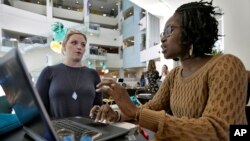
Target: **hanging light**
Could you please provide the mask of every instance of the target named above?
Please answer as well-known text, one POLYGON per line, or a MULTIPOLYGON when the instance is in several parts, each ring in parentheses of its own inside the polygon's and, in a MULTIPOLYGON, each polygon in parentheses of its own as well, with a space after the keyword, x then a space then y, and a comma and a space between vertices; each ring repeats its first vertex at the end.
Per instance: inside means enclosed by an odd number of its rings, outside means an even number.
POLYGON ((65 36, 67 31, 65 30, 67 29, 65 29, 63 24, 59 22, 54 22, 52 26, 53 36, 54 42, 53 40, 50 44, 50 48, 55 52, 61 54, 62 52, 61 53, 62 47, 61 42, 62 42, 65 36))
POLYGON ((61 42, 56 41, 52 41, 50 44, 50 48, 55 52, 61 54, 62 46, 60 43, 61 42))

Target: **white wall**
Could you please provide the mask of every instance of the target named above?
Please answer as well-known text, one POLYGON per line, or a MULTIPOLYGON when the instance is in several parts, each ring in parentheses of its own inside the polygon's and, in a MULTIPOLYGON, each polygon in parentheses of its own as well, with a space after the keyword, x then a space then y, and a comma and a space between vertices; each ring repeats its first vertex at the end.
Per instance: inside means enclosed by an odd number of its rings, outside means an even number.
MULTIPOLYGON (((223 20, 224 25, 223 28, 225 36, 224 39, 224 51, 225 53, 229 53, 235 55, 240 58, 243 62, 246 68, 246 69, 250 70, 250 58, 249 60, 250 54, 250 0, 214 0, 213 3, 215 6, 219 6, 224 14, 223 16, 224 22, 223 20)), ((195 0, 187 0, 177 1, 179 2, 168 0, 163 0, 166 2, 171 6, 174 6, 173 9, 174 10, 179 6, 184 3, 192 1, 197 1, 195 0)), ((166 12, 165 21, 168 19, 170 15, 166 12)), ((161 56, 161 60, 166 61, 162 58, 161 56)), ((161 22, 161 28, 165 25, 162 26, 161 22)))
POLYGON ((122 41, 121 40, 119 31, 105 28, 100 28, 100 35, 98 36, 88 36, 88 40, 89 44, 98 44, 102 45, 115 46, 120 47, 122 45, 122 41))
POLYGON ((122 67, 123 63, 121 59, 120 60, 120 55, 118 54, 114 54, 108 53, 107 56, 107 64, 106 64, 108 68, 122 68, 123 66, 122 67))
MULTIPOLYGON (((5 29, 14 31, 33 35, 46 36, 52 36, 51 25, 51 21, 48 20, 46 16, 34 13, 9 6, 0 3, 0 29, 5 29)), ((47 46, 43 47, 34 48, 24 53, 23 56, 28 69, 36 78, 40 72, 47 64, 47 60, 46 56, 48 55, 51 60, 52 64, 62 62, 63 56, 55 53, 47 46)), ((120 47, 122 42, 121 40, 119 31, 104 28, 100 28, 100 36, 95 36, 87 35, 88 40, 88 44, 98 44, 110 46, 115 46, 120 47)), ((58 21, 63 23, 66 28, 71 28, 71 27, 79 29, 84 28, 84 24, 81 24, 53 18, 52 22, 58 21)), ((118 68, 114 65, 118 65, 119 69, 122 64, 119 55, 115 55, 119 56, 115 58, 116 62, 108 62, 107 68, 108 67, 118 68)), ((0 57, 6 53, 2 52, 5 48, 0 46, 0 57)))
POLYGON ((250 58, 249 60, 250 54, 250 1, 248 0, 214 0, 214 4, 217 5, 222 8, 222 9, 224 13, 224 32, 225 36, 224 41, 224 49, 225 53, 230 53, 235 55, 239 57, 243 62, 246 68, 246 69, 250 70, 250 58))
POLYGON ((13 6, 17 8, 29 11, 33 11, 31 12, 41 14, 43 15, 46 15, 46 6, 38 4, 28 3, 30 2, 25 2, 17 0, 14 0, 13 2, 13 6))
MULTIPOLYGON (((215 6, 219 6, 224 14, 223 16, 224 22, 223 20, 224 25, 223 28, 225 36, 224 39, 224 51, 225 53, 229 53, 235 55, 240 58, 243 62, 246 68, 246 69, 250 70, 250 58, 249 60, 250 52, 250 0, 213 0, 213 5, 215 6)), ((172 6, 173 10, 174 10, 179 6, 184 3, 192 1, 197 1, 195 0, 183 0, 177 1, 167 0, 163 0, 171 6, 172 6)), ((211 0, 207 0, 205 1, 209 1, 211 0)))
MULTIPOLYGON (((64 18, 69 19, 82 21, 84 16, 84 11, 79 12, 77 11, 60 8, 53 7, 53 16, 56 17, 64 18)), ((14 1, 14 7, 25 10, 30 11, 34 13, 37 13, 42 15, 46 15, 46 6, 37 4, 30 3, 28 2, 18 1, 14 1)), ((117 19, 114 17, 106 17, 99 15, 94 14, 90 14, 90 22, 109 25, 114 25, 114 26, 118 24, 117 19)))
POLYGON ((90 21, 94 23, 100 23, 108 25, 113 25, 114 26, 118 24, 118 22, 116 18, 112 17, 106 17, 99 15, 94 14, 90 14, 90 21))
POLYGON ((50 25, 47 21, 47 19, 45 16, 29 12, 9 6, 3 4, 1 5, 0 14, 1 19, 0 22, 0 27, 3 29, 7 29, 13 31, 31 34, 32 35, 36 35, 45 36, 44 33, 50 30, 50 25))
POLYGON ((147 48, 147 49, 140 52, 140 61, 143 62, 153 59, 160 58, 161 50, 162 50, 160 44, 158 44, 158 45, 147 48))

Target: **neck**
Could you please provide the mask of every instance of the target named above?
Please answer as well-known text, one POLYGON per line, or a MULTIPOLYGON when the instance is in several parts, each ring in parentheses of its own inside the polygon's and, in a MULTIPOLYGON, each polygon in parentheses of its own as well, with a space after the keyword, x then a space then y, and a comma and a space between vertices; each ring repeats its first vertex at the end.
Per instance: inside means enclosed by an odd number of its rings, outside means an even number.
POLYGON ((82 67, 83 66, 81 62, 67 61, 66 59, 63 63, 68 66, 73 67, 82 67))
POLYGON ((204 63, 208 61, 211 57, 212 56, 205 56, 201 57, 194 57, 183 59, 181 57, 180 61, 183 68, 184 69, 190 69, 194 68, 198 65, 199 67, 199 65, 204 63))

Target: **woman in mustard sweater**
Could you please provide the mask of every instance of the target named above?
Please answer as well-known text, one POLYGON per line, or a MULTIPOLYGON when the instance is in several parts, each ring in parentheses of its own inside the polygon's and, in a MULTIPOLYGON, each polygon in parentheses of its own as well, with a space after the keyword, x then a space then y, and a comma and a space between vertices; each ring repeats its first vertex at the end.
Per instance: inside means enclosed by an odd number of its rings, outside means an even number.
POLYGON ((90 115, 97 120, 124 121, 133 119, 137 121, 139 125, 150 130, 155 132, 155 140, 167 140, 176 141, 180 140, 191 141, 213 140, 221 141, 225 141, 229 140, 229 125, 234 124, 247 124, 245 113, 245 107, 247 92, 247 74, 244 66, 240 59, 235 56, 229 54, 211 55, 212 49, 215 43, 218 39, 218 22, 215 17, 221 15, 217 7, 212 6, 212 2, 201 2, 193 2, 181 5, 169 19, 166 23, 164 31, 161 35, 162 51, 166 59, 177 59, 181 61, 181 66, 176 67, 169 73, 152 100, 140 107, 136 107, 130 100, 126 90, 111 80, 104 80, 98 86, 97 92, 103 92, 109 94, 115 101, 121 111, 121 116, 107 105, 101 107, 95 106, 92 110, 90 115), (102 87, 105 85, 109 87, 102 87))

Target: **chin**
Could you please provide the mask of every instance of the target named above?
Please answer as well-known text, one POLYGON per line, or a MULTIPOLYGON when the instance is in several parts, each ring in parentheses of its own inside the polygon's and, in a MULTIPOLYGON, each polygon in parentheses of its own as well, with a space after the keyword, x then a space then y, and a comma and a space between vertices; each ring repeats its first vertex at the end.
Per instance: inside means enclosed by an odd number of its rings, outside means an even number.
POLYGON ((81 62, 81 59, 83 58, 75 58, 75 60, 74 58, 75 62, 81 62))
POLYGON ((166 59, 170 59, 172 58, 168 56, 170 55, 164 54, 164 58, 166 59))

